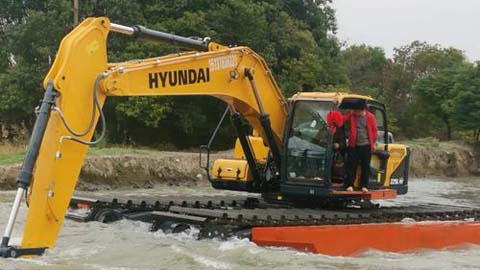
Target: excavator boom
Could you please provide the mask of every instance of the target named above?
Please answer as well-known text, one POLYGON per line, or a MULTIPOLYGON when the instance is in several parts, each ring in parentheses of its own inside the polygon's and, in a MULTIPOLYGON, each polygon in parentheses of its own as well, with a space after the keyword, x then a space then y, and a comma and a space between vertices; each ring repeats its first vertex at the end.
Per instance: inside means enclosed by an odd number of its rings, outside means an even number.
MULTIPOLYGON (((147 96, 202 95, 213 96, 227 103, 232 113, 236 113, 246 120, 269 147, 278 153, 282 143, 284 126, 287 115, 286 103, 264 60, 249 48, 245 47, 228 48, 205 39, 198 40, 150 30, 141 26, 128 27, 110 23, 109 18, 87 18, 62 40, 54 63, 44 81, 44 86, 47 90, 22 169, 18 179, 18 191, 0 249, 0 256, 12 257, 41 254, 43 250, 54 246, 77 182, 81 167, 90 145, 95 144, 92 139, 97 122, 100 118, 103 126, 105 121, 101 108, 107 96, 147 96), (176 54, 144 60, 119 63, 107 63, 107 36, 111 31, 191 49, 196 51, 176 54), (20 249, 8 245, 22 197, 28 191, 29 206, 20 249)), ((280 155, 274 153, 273 158, 279 161, 280 155)))

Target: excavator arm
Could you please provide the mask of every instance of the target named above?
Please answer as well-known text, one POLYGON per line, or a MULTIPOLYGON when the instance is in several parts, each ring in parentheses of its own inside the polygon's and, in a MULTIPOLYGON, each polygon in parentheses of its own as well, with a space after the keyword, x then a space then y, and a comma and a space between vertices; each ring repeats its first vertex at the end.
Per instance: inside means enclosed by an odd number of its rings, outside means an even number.
POLYGON ((286 103, 264 60, 248 47, 226 47, 205 39, 197 40, 155 31, 139 26, 127 27, 111 23, 107 17, 86 19, 62 40, 54 63, 44 81, 46 91, 18 180, 18 190, 0 248, 0 255, 6 257, 37 255, 54 246, 77 182, 81 167, 90 145, 95 144, 92 139, 99 118, 104 126, 105 119, 101 109, 107 96, 153 96, 204 95, 216 97, 227 103, 233 113, 245 119, 269 147, 273 158, 278 167, 280 163, 280 150, 287 113, 286 103), (107 37, 110 31, 175 45, 195 51, 142 60, 119 63, 107 63, 107 37), (21 247, 8 245, 24 193, 28 193, 28 210, 21 247))

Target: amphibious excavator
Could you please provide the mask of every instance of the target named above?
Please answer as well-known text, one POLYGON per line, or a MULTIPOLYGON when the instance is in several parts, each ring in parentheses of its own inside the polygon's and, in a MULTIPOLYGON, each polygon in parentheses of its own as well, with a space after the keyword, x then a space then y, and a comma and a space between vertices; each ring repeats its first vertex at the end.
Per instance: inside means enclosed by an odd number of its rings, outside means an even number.
POLYGON ((366 248, 397 251, 418 247, 441 247, 467 242, 480 243, 478 210, 464 207, 423 205, 407 208, 377 208, 370 200, 391 199, 408 192, 409 149, 404 145, 393 143, 389 138, 385 106, 369 97, 344 93, 297 93, 288 100, 284 98, 265 61, 249 47, 220 45, 207 38, 191 38, 155 31, 142 26, 129 27, 111 23, 107 17, 87 18, 62 40, 54 62, 43 83, 46 90, 40 106, 26 156, 17 180, 18 188, 0 248, 1 257, 12 257, 37 255, 54 246, 65 216, 82 221, 94 220, 108 222, 124 218, 152 223, 152 230, 181 231, 191 226, 199 226, 201 237, 248 237, 258 244, 286 246, 334 255, 348 255, 366 248), (184 199, 163 198, 150 202, 139 202, 73 197, 82 164, 89 147, 99 142, 105 135, 106 120, 101 108, 107 96, 189 96, 193 95, 211 96, 222 100, 228 106, 222 118, 229 114, 237 135, 233 158, 219 159, 210 164, 210 144, 201 147, 201 162, 213 187, 217 189, 244 191, 240 197, 184 199), (334 144, 346 146, 348 128, 329 122, 328 113, 341 112, 360 107, 366 108, 375 115, 380 135, 372 156, 369 192, 345 191, 343 184, 345 173, 336 169, 334 155, 346 155, 335 149, 334 144), (111 31, 141 39, 171 44, 187 51, 154 58, 109 64, 107 57, 107 36, 111 31), (28 208, 21 246, 9 245, 19 208, 25 196, 28 208), (433 221, 407 227, 398 222, 410 217, 418 221, 433 221), (97 121, 100 121, 100 134, 92 141, 97 121), (75 211, 80 208, 89 209, 84 216, 75 211))

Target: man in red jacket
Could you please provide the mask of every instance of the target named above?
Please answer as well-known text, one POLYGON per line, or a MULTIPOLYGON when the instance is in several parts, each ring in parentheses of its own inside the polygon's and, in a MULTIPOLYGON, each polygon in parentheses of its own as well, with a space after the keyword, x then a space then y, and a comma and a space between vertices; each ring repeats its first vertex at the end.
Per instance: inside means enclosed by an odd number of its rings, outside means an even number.
MULTIPOLYGON (((375 116, 371 113, 363 106, 362 108, 353 110, 342 117, 340 121, 336 121, 335 125, 341 127, 347 120, 349 124, 349 135, 347 151, 348 156, 347 169, 347 180, 345 184, 347 191, 353 191, 353 184, 356 177, 356 169, 359 163, 361 167, 361 190, 368 193, 368 185, 370 174, 370 168, 371 154, 375 149, 375 143, 378 136, 378 131, 375 116)), ((332 112, 330 118, 336 118, 338 119, 341 114, 338 112, 332 112)))

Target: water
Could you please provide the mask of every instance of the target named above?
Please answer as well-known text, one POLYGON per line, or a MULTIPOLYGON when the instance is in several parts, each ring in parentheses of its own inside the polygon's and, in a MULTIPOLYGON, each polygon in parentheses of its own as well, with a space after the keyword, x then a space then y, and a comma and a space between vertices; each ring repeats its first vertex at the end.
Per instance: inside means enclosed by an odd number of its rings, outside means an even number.
MULTIPOLYGON (((148 231, 148 225, 140 222, 122 221, 108 225, 94 222, 90 223, 77 223, 66 219, 55 249, 47 251, 45 256, 29 259, 0 259, 0 269, 109 269, 113 270, 134 269, 273 269, 277 270, 288 269, 346 269, 351 270, 400 269, 457 269, 479 269, 480 261, 480 246, 467 246, 439 251, 425 250, 412 253, 399 254, 374 251, 366 252, 355 257, 334 257, 300 252, 286 248, 269 248, 259 247, 245 240, 234 239, 225 242, 214 240, 195 241, 195 231, 177 235, 166 235, 160 232, 152 233, 148 231)), ((475 206, 480 207, 480 178, 468 178, 466 179, 417 179, 410 182, 410 193, 394 201, 384 204, 408 204, 425 202, 475 206)), ((144 197, 159 196, 176 194, 181 195, 212 195, 212 189, 207 187, 195 188, 176 188, 167 187, 151 190, 122 191, 120 196, 144 197)), ((14 192, 0 192, 0 227, 3 231, 13 198, 14 192)), ((21 220, 25 217, 25 208, 22 208, 13 241, 19 241, 21 220)), ((222 195, 239 193, 214 191, 222 195)), ((118 195, 118 192, 105 192, 105 195, 118 195)), ((102 195, 96 191, 95 196, 102 195)))

